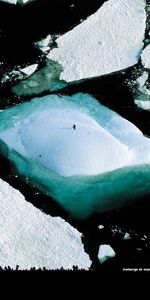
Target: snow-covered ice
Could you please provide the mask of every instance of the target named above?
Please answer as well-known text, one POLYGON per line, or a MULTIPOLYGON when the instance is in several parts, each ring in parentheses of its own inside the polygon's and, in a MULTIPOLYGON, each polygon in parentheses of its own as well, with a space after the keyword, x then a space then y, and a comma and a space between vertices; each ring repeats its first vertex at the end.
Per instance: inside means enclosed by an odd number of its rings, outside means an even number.
POLYGON ((106 108, 98 103, 95 99, 86 95, 77 94, 74 98, 64 97, 63 100, 58 96, 47 96, 40 99, 39 104, 43 103, 43 108, 35 112, 29 112, 27 116, 10 128, 0 131, 0 137, 8 146, 27 158, 31 158, 36 160, 45 167, 61 176, 90 175, 95 175, 118 169, 125 166, 144 163, 150 163, 150 156, 149 152, 150 146, 150 140, 144 137, 139 130, 128 122, 125 125, 135 130, 130 137, 128 127, 127 137, 115 136, 115 132, 123 122, 120 117, 120 125, 117 117, 115 128, 108 129, 109 125, 105 120, 105 114, 106 108), (73 102, 73 98, 80 99, 84 96, 88 98, 97 105, 103 117, 103 123, 89 114, 82 106, 73 102), (140 139, 145 147, 145 156, 141 155, 141 146, 137 145, 140 139), (44 101, 48 105, 49 100, 49 106, 45 110, 44 101))
POLYGON ((49 46, 52 40, 52 36, 50 34, 48 35, 43 39, 39 41, 34 43, 34 45, 40 49, 41 51, 45 52, 50 50, 50 47, 49 46))
POLYGON ((62 66, 63 70, 61 74, 60 79, 70 82, 82 79, 94 77, 124 69, 137 63, 140 57, 140 53, 143 47, 143 42, 146 24, 145 0, 110 0, 105 2, 100 9, 86 20, 67 33, 57 39, 57 43, 58 47, 53 49, 48 55, 48 58, 58 63, 62 66))
POLYGON ((136 98, 135 103, 139 108, 146 110, 149 110, 150 112, 150 93, 149 91, 148 100, 149 101, 145 100, 145 96, 147 97, 147 95, 143 95, 144 96, 139 99, 137 99, 136 98))
POLYGON ((86 94, 76 94, 71 97, 68 96, 60 97, 56 95, 51 95, 40 98, 36 98, 31 101, 3 111, 0 114, 0 138, 1 150, 10 160, 14 162, 18 172, 27 177, 40 189, 50 195, 64 207, 70 214, 80 218, 85 218, 91 214, 105 211, 119 207, 128 203, 128 199, 133 200, 150 192, 149 178, 150 174, 150 139, 143 136, 140 130, 131 123, 109 109, 100 104, 92 97, 86 94), (73 130, 73 124, 77 126, 73 130))
POLYGON ((110 259, 116 256, 115 252, 111 246, 109 245, 102 245, 99 247, 98 258, 99 260, 101 264, 102 264, 109 259, 110 259))
MULTIPOLYGON (((108 0, 99 9, 99 10, 73 29, 56 39, 57 47, 52 49, 47 56, 49 63, 42 69, 37 71, 31 77, 16 84, 12 89, 13 93, 20 95, 37 95, 45 91, 58 91, 71 82, 77 81, 83 79, 96 77, 113 72, 124 69, 137 63, 140 57, 140 54, 142 50, 146 24, 145 1, 143 0, 108 0)), ((35 44, 43 51, 47 51, 51 37, 49 34, 46 39, 40 41, 35 44)))
POLYGON ((84 251, 81 239, 81 234, 62 219, 58 217, 52 217, 44 214, 39 210, 25 200, 22 194, 8 185, 5 181, 0 180, 0 267, 4 268, 10 266, 13 270, 19 265, 19 269, 41 268, 54 269, 72 269, 74 265, 81 269, 89 269, 91 262, 88 256, 84 251))
POLYGON ((143 91, 144 86, 147 80, 148 80, 149 75, 145 70, 141 76, 137 78, 138 88, 140 91, 143 91))
POLYGON ((38 64, 32 64, 34 65, 30 65, 20 70, 21 72, 28 76, 32 75, 37 69, 38 68, 38 64))
POLYGON ((150 110, 150 91, 146 85, 146 83, 148 79, 149 75, 148 72, 144 71, 142 75, 138 78, 137 79, 138 88, 135 96, 134 97, 134 101, 137 106, 142 109, 146 110, 150 110))
POLYGON ((141 57, 142 63, 145 69, 149 69, 150 71, 150 45, 148 45, 143 51, 141 57))
POLYGON ((129 164, 132 160, 132 153, 127 146, 121 143, 90 117, 75 107, 66 107, 62 108, 60 103, 60 107, 50 109, 49 111, 42 111, 31 114, 21 122, 20 126, 16 126, 13 128, 0 134, 0 138, 8 144, 10 148, 14 149, 20 154, 29 158, 37 159, 45 167, 62 176, 85 175, 94 175, 117 169, 129 164), (73 129, 73 125, 75 122, 76 129, 73 129))

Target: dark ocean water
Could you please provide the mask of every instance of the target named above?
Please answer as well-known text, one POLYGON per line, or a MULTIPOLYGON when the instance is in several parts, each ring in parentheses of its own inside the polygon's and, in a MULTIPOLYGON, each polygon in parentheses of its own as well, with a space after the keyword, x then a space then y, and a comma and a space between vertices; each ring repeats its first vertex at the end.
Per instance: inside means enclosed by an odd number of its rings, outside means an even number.
MULTIPOLYGON (((150 208, 150 198, 148 194, 134 205, 99 216, 95 216, 83 222, 72 219, 66 213, 54 200, 43 194, 33 186, 31 186, 16 174, 9 161, 1 155, 0 158, 0 178, 6 181, 21 192, 25 197, 27 201, 31 202, 45 213, 55 216, 60 216, 66 220, 83 233, 83 241, 85 249, 90 256, 93 262, 92 268, 95 270, 119 271, 127 267, 144 267, 149 266, 150 256, 150 220, 149 216, 150 208), (98 249, 100 244, 110 244, 116 252, 116 257, 100 266, 97 257, 98 249), (123 240, 123 236, 127 231, 132 235, 132 240, 123 240), (104 224, 104 229, 100 230, 97 225, 104 224)), ((33 47, 33 42, 45 37, 49 34, 57 35, 65 32, 72 28, 97 10, 97 8, 106 1, 95 0, 91 1, 72 1, 68 0, 62 1, 57 1, 39 0, 23 7, 11 5, 0 2, 0 60, 3 64, 0 67, 0 76, 17 65, 26 66, 24 65, 38 62, 42 63, 45 59, 43 54, 37 48, 33 47)), ((142 68, 140 61, 136 66, 116 73, 73 84, 60 92, 61 95, 71 95, 78 92, 84 92, 89 93, 97 98, 102 103, 115 111, 136 125, 146 136, 150 136, 150 112, 139 109, 134 105, 134 94, 137 86, 130 87, 127 83, 135 78, 142 68)), ((0 86, 0 109, 12 106, 30 99, 14 96, 11 92, 12 81, 7 84, 0 86)))

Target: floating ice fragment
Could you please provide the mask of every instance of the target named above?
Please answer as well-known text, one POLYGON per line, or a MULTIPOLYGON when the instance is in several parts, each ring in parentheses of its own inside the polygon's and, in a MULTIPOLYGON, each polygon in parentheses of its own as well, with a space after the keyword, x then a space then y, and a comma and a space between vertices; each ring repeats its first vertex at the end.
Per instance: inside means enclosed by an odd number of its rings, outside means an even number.
POLYGON ((100 9, 81 24, 57 39, 57 43, 58 47, 50 51, 48 58, 58 63, 62 66, 63 70, 61 74, 60 79, 70 82, 99 76, 123 69, 124 69, 137 63, 140 57, 140 53, 143 47, 143 42, 146 25, 145 0, 110 0, 105 2, 100 9))
POLYGON ((130 240, 131 239, 131 235, 128 233, 125 234, 123 239, 126 240, 130 240))
POLYGON ((38 66, 38 64, 35 64, 28 66, 20 70, 20 71, 26 75, 30 76, 31 75, 35 72, 38 66))
POLYGON ((10 160, 17 169, 18 173, 28 178, 28 182, 36 186, 45 193, 51 196, 57 201, 72 215, 77 218, 86 218, 94 213, 100 213, 120 207, 131 203, 146 194, 150 193, 149 177, 150 175, 150 139, 143 136, 140 130, 131 123, 99 103, 92 97, 86 94, 76 94, 71 97, 67 96, 60 97, 56 95, 51 95, 40 98, 36 98, 31 101, 3 111, 0 120, 0 144, 1 150, 10 160))
POLYGON ((99 249, 98 258, 101 264, 102 264, 109 259, 110 259, 116 256, 115 252, 110 245, 101 245, 99 249))
POLYGON ((88 256, 84 251, 81 239, 81 234, 61 218, 48 216, 41 212, 25 200, 22 194, 21 194, 6 183, 0 180, 0 259, 0 267, 4 268, 9 267, 15 270, 18 264, 20 270, 28 270, 32 268, 45 268, 49 270, 52 270, 64 268, 65 270, 72 269, 74 265, 81 269, 89 269, 91 262, 88 256))
POLYGON ((141 57, 142 63, 145 69, 150 69, 150 45, 148 45, 143 51, 141 57))

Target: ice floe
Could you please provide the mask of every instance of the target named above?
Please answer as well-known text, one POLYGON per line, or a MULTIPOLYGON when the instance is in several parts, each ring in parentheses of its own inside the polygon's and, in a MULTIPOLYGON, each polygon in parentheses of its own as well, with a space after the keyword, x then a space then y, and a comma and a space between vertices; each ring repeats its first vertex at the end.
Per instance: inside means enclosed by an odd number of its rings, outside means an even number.
POLYGON ((36 70, 38 68, 38 64, 34 64, 29 66, 28 66, 20 70, 21 72, 28 76, 32 75, 36 70))
POLYGON ((102 264, 109 259, 110 259, 116 256, 115 252, 111 246, 109 245, 101 245, 99 249, 98 258, 101 264, 102 264))
POLYGON ((150 45, 148 45, 143 51, 141 57, 142 63, 145 69, 149 69, 150 71, 150 45))
POLYGON ((51 196, 57 201, 71 214, 78 218, 85 218, 92 214, 105 211, 128 204, 140 196, 150 192, 149 182, 150 170, 150 139, 144 137, 140 130, 131 123, 99 103, 91 96, 84 94, 76 94, 71 97, 67 96, 61 97, 53 95, 37 98, 31 101, 3 111, 0 114, 0 140, 1 150, 10 160, 14 162, 18 172, 29 178, 30 183, 34 183, 40 189, 51 196))
POLYGON ((137 79, 138 88, 136 93, 134 97, 134 101, 137 106, 142 109, 146 110, 150 110, 150 91, 148 87, 146 85, 147 79, 148 81, 149 76, 148 72, 144 71, 142 75, 138 78, 137 79))
POLYGON ((43 39, 39 41, 34 43, 35 46, 39 48, 42 52, 45 52, 50 50, 50 47, 49 46, 52 41, 52 37, 50 34, 48 35, 43 39))
POLYGON ((44 214, 26 201, 21 193, 11 187, 6 183, 0 179, 0 259, 0 267, 3 268, 8 267, 15 269, 18 265, 21 270, 36 268, 36 269, 43 268, 52 270, 64 268, 65 270, 72 269, 75 265, 80 269, 89 269, 91 262, 88 256, 84 251, 81 239, 81 234, 75 229, 59 217, 52 217, 44 214))
POLYGON ((58 47, 53 49, 48 55, 48 58, 58 63, 62 66, 63 70, 61 74, 60 79, 70 82, 82 79, 94 77, 124 69, 137 63, 140 57, 140 53, 143 47, 143 42, 146 24, 145 0, 110 0, 105 2, 101 8, 96 13, 92 15, 86 20, 67 33, 57 39, 57 43, 58 47))
MULTIPOLYGON (((63 35, 56 38, 55 42, 57 46, 51 50, 47 56, 48 60, 45 67, 35 72, 33 76, 15 85, 12 89, 13 92, 19 96, 24 95, 37 95, 45 91, 56 91, 63 88, 63 87, 71 82, 89 78, 97 77, 130 67, 138 62, 144 44, 143 42, 146 24, 145 1, 133 0, 108 0, 99 9, 98 11, 89 17, 79 25, 63 35)), ((45 39, 35 43, 36 47, 40 48, 43 52, 48 51, 52 36, 48 35, 45 39)))

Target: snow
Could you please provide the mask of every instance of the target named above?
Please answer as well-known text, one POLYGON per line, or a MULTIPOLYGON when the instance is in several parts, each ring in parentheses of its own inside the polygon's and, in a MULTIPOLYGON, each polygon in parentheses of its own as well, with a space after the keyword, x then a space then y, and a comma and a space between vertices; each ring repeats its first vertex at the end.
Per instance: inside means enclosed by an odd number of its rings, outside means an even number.
POLYGON ((116 255, 114 250, 113 249, 110 245, 101 245, 99 249, 98 258, 101 264, 102 264, 109 259, 115 257, 115 255, 116 255))
POLYGON ((87 254, 84 252, 80 233, 59 217, 52 217, 44 214, 29 203, 24 199, 23 195, 0 179, 0 259, 0 267, 4 268, 9 266, 14 270, 17 266, 23 270, 35 267, 36 268, 59 269, 63 268, 67 270, 72 268, 77 265, 79 269, 89 269, 91 262, 87 254))
POLYGON ((29 179, 30 185, 32 183, 45 193, 52 197, 72 215, 77 218, 85 218, 94 213, 99 213, 120 207, 128 204, 137 198, 150 192, 149 178, 150 174, 150 139, 143 136, 140 130, 131 123, 109 109, 100 104, 92 97, 86 94, 76 94, 71 97, 52 95, 34 99, 31 101, 3 111, 0 114, 0 140, 1 150, 13 163, 16 167, 18 173, 23 175, 29 179), (76 131, 71 127, 76 123, 76 131))
POLYGON ((56 108, 58 109, 53 109, 48 112, 44 111, 29 115, 21 124, 20 126, 16 126, 11 130, 4 132, 4 136, 1 132, 0 137, 12 148, 24 156, 39 160, 42 165, 62 176, 85 175, 93 175, 103 173, 123 166, 130 163, 132 156, 128 150, 128 147, 120 143, 97 123, 89 117, 75 109, 68 109, 56 108), (72 129, 75 119, 76 130, 72 129))
POLYGON ((145 69, 150 69, 150 45, 148 45, 143 51, 141 57, 142 63, 145 69))
POLYGON ((52 60, 58 63, 62 66, 63 70, 60 76, 60 79, 70 82, 74 81, 98 76, 120 70, 136 64, 138 62, 143 45, 144 36, 146 23, 145 2, 144 0, 110 0, 105 2, 101 8, 94 14, 89 17, 89 18, 73 29, 57 39, 57 43, 58 47, 51 50, 47 57, 52 60))

